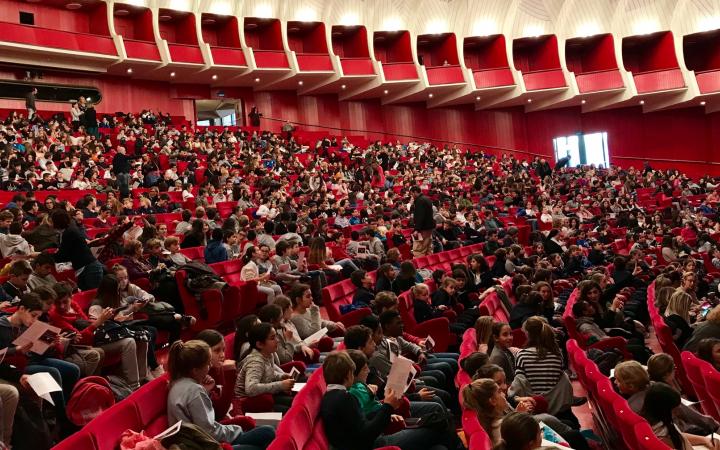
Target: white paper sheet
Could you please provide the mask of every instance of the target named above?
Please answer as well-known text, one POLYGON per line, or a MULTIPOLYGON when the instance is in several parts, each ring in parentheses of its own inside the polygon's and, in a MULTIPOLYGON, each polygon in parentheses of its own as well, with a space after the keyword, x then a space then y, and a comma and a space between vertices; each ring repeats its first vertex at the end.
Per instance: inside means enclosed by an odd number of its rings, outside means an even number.
POLYGON ((182 424, 182 421, 180 420, 173 425, 168 428, 152 438, 155 440, 161 440, 165 438, 173 435, 179 432, 180 429, 182 424))
POLYGON ((54 402, 51 397, 50 393, 61 391, 61 387, 49 373, 45 372, 40 372, 27 376, 27 381, 37 395, 54 405, 54 402))
POLYGON ((317 332, 309 336, 303 340, 304 344, 309 346, 317 342, 323 337, 327 334, 328 330, 326 327, 324 327, 317 332))
POLYGON ((266 412, 264 413, 246 413, 245 416, 254 418, 257 426, 266 425, 272 426, 276 428, 282 419, 282 413, 278 412, 266 412))
POLYGON ((413 361, 399 355, 394 361, 386 381, 386 394, 389 388, 391 389, 398 395, 403 394, 407 390, 415 375, 416 371, 413 365, 413 361))
POLYGON ((305 387, 307 383, 294 383, 292 390, 294 392, 299 392, 305 387))
POLYGON ((12 342, 15 346, 22 346, 29 342, 33 344, 30 350, 32 352, 40 355, 44 354, 53 343, 56 336, 60 334, 61 330, 57 328, 39 320, 36 320, 27 330, 12 342))

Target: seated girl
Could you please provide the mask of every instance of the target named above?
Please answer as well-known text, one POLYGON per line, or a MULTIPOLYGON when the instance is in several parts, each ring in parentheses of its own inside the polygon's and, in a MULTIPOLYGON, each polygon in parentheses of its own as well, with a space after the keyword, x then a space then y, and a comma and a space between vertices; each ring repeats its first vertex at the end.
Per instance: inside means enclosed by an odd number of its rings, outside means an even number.
MULTIPOLYGON (((212 359, 209 346, 204 341, 192 340, 185 343, 177 341, 172 345, 168 358, 168 366, 171 382, 167 400, 168 424, 174 424, 180 420, 195 424, 208 433, 218 441, 231 443, 234 450, 251 450, 266 449, 275 437, 275 433, 272 427, 266 426, 257 427, 249 431, 244 431, 243 427, 233 423, 221 424, 215 420, 215 412, 208 392, 215 387, 215 382, 208 374, 212 359)), ((253 421, 248 421, 245 417, 235 421, 245 423, 245 427, 249 429, 253 421)))
MULTIPOLYGON (((115 275, 110 274, 103 277, 96 293, 96 297, 89 309, 88 315, 89 319, 94 320, 101 316, 106 308, 112 308, 115 315, 111 318, 115 322, 136 330, 141 330, 149 335, 148 342, 136 342, 137 353, 142 353, 144 348, 147 355, 147 365, 143 364, 139 369, 141 379, 146 378, 151 379, 159 376, 165 371, 157 361, 155 353, 155 338, 157 331, 154 327, 145 325, 143 320, 135 320, 134 314, 138 312, 145 306, 146 302, 130 298, 125 298, 121 295, 119 281, 115 275), (149 369, 151 373, 145 374, 145 366, 149 369)), ((123 353, 129 355, 129 351, 125 347, 123 353)), ((110 344, 115 346, 121 340, 110 344)))
MULTIPOLYGON (((635 412, 641 414, 649 389, 658 382, 651 383, 650 376, 644 367, 636 361, 624 361, 615 367, 615 383, 621 395, 627 399, 629 405, 635 412)), ((694 409, 680 403, 673 411, 674 423, 682 432, 689 432, 697 434, 709 434, 718 428, 717 422, 709 416, 704 416, 694 409)), ((656 358, 653 362, 653 371, 656 375, 662 372, 656 367, 662 365, 657 361, 663 361, 656 358)), ((665 375, 664 378, 676 384, 673 380, 665 375)))
MULTIPOLYGON (((499 366, 492 364, 488 364, 478 369, 475 375, 476 379, 492 379, 498 386, 500 390, 507 399, 507 406, 503 413, 503 422, 508 413, 515 411, 529 413, 538 422, 542 422, 556 432, 564 439, 568 442, 573 449, 580 450, 589 449, 588 443, 579 431, 574 429, 554 416, 545 412, 544 409, 547 404, 545 400, 542 396, 528 397, 518 397, 508 398, 508 386, 504 371, 499 366)), ((487 407, 486 401, 482 396, 482 390, 475 393, 476 407, 487 407)))
POLYGON ((235 389, 235 393, 244 412, 260 412, 273 410, 283 412, 288 410, 292 402, 292 388, 294 384, 294 379, 280 368, 279 361, 276 353, 278 345, 277 333, 272 325, 268 323, 261 323, 252 327, 248 334, 249 342, 252 348, 251 352, 245 357, 238 373, 235 389))
POLYGON ((226 348, 224 336, 216 330, 212 329, 206 329, 197 334, 196 339, 207 343, 210 348, 211 356, 211 360, 210 369, 208 375, 214 380, 215 384, 214 388, 208 392, 212 401, 213 406, 215 413, 216 420, 222 420, 228 413, 234 393, 234 386, 236 375, 235 361, 224 358, 226 348))
POLYGON ((716 370, 720 370, 720 339, 716 338, 705 338, 700 341, 698 346, 697 355, 699 358, 712 364, 716 370))
MULTIPOLYGON (((318 306, 314 304, 311 290, 309 285, 299 283, 292 287, 288 293, 288 295, 293 305, 293 314, 290 320, 295 326, 301 339, 306 339, 323 328, 327 328, 329 333, 340 337, 345 333, 345 326, 340 322, 335 322, 322 319, 320 315, 320 310, 318 306)), ((318 343, 318 347, 321 352, 327 352, 332 350, 336 344, 343 339, 338 337, 338 341, 334 342, 325 335, 318 343)))
POLYGON ((654 383, 647 390, 640 414, 649 422, 655 435, 663 442, 675 450, 690 450, 695 446, 703 445, 710 450, 720 450, 720 441, 708 437, 685 433, 680 430, 674 418, 674 412, 681 404, 681 395, 671 387, 663 383, 654 383))

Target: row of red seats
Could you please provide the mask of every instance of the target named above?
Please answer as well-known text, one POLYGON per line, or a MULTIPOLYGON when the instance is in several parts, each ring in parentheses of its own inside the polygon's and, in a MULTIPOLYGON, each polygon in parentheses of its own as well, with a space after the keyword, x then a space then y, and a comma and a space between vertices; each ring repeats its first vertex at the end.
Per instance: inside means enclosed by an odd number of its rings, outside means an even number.
POLYGON ((693 387, 699 401, 703 413, 720 421, 720 373, 710 363, 699 358, 694 354, 684 350, 681 354, 683 368, 693 387))
POLYGON ((648 286, 647 293, 647 305, 650 318, 659 344, 664 353, 668 354, 672 357, 675 364, 675 372, 676 378, 681 385, 684 393, 691 398, 697 398, 693 385, 688 378, 683 367, 682 358, 679 350, 673 339, 673 333, 660 314, 655 304, 655 283, 654 281, 648 286))
POLYGON ((642 449, 647 450, 669 450, 669 447, 656 437, 647 421, 632 410, 625 399, 615 391, 609 378, 602 374, 594 362, 589 359, 576 340, 570 339, 567 343, 567 349, 569 362, 578 376, 579 381, 587 392, 589 400, 593 406, 592 413, 595 417, 595 422, 598 427, 595 432, 601 434, 606 442, 620 443, 623 448, 630 450, 642 449))

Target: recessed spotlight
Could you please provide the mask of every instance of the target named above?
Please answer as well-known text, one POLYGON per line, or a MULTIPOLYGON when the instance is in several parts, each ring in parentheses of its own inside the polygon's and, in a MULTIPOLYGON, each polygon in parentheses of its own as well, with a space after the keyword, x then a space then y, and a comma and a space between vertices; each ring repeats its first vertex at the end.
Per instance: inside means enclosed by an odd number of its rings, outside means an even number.
POLYGON ((481 100, 481 97, 480 96, 476 96, 475 99, 477 101, 481 100))
POLYGON ((130 13, 128 10, 124 9, 119 9, 115 11, 115 16, 124 17, 124 16, 128 16, 130 13))
POLYGON ((645 101, 644 100, 640 100, 639 103, 640 105, 644 105, 645 103, 645 101))
POLYGON ((172 16, 165 14, 159 16, 159 21, 166 22, 172 20, 172 16))
POLYGON ((581 102, 581 104, 586 104, 586 100, 584 99, 582 99, 581 102))
POLYGON ((170 77, 175 77, 176 75, 176 73, 175 72, 171 72, 170 75, 170 77))
POLYGON ((86 100, 89 102, 93 101, 92 100, 92 98, 90 97, 86 97, 86 100))
POLYGON ((212 18, 205 18, 207 19, 202 19, 201 23, 204 25, 212 25, 216 23, 216 20, 212 18))
POLYGON ((299 82, 298 80, 298 85, 302 86, 304 83, 301 79, 299 82))
POLYGON ((528 98, 530 99, 527 99, 528 104, 529 103, 532 103, 532 99, 528 98))
POLYGON ((74 2, 66 4, 66 9, 71 10, 76 10, 82 8, 82 4, 81 3, 74 2))
POLYGON ((700 104, 701 106, 705 106, 706 105, 706 101, 701 101, 700 104))
POLYGON ((132 74, 133 73, 133 69, 132 68, 128 68, 127 71, 128 74, 132 74))
POLYGON ((386 88, 384 91, 384 95, 385 93, 387 95, 389 92, 386 88))
POLYGON ((219 79, 217 78, 219 77, 215 74, 216 75, 212 75, 212 79, 215 80, 219 79))
POLYGON ((430 98, 433 98, 433 93, 431 93, 427 96, 430 98))
POLYGON ((341 89, 344 89, 342 90, 346 89, 346 85, 344 83, 342 86, 341 84, 341 89))
POLYGON ((260 81, 260 78, 255 78, 254 82, 255 81, 257 83, 261 82, 260 81))

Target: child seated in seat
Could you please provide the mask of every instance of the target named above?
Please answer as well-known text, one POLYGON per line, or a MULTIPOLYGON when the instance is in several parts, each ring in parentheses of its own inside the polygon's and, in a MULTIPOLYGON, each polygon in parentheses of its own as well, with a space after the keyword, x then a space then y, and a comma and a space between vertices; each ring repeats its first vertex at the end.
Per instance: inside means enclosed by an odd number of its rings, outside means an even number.
POLYGON ((176 341, 171 347, 168 359, 168 366, 171 382, 167 400, 168 424, 174 424, 180 420, 197 425, 218 441, 233 444, 233 450, 257 450, 267 448, 275 436, 274 428, 267 426, 261 426, 244 432, 243 426, 247 429, 253 428, 254 421, 244 417, 231 419, 225 423, 220 423, 215 420, 215 412, 208 392, 215 388, 215 381, 208 375, 212 359, 210 348, 206 342, 198 340, 192 340, 187 342, 176 341))
POLYGON ((244 412, 263 412, 271 410, 285 412, 289 409, 293 399, 292 392, 294 381, 293 377, 281 369, 276 351, 278 347, 278 339, 276 329, 269 323, 260 323, 252 327, 248 334, 248 340, 252 349, 243 361, 237 376, 235 391, 244 412))
MULTIPOLYGON (((215 386, 209 393, 215 412, 216 420, 221 420, 227 416, 233 396, 236 372, 235 361, 224 357, 226 348, 224 336, 216 330, 212 329, 206 329, 197 334, 196 339, 203 341, 210 347, 211 355, 211 364, 209 372, 209 376, 215 381, 215 386)), ((237 415, 240 411, 232 411, 237 415)))

